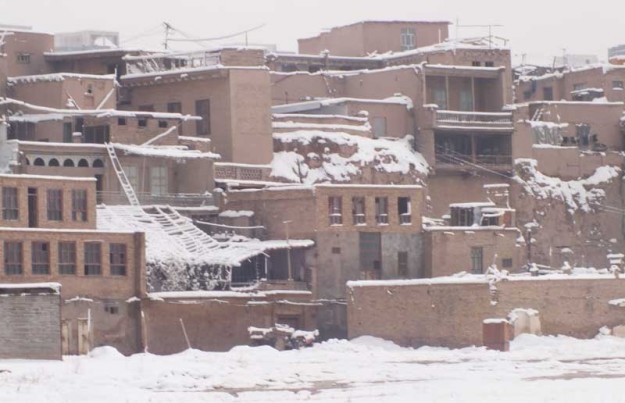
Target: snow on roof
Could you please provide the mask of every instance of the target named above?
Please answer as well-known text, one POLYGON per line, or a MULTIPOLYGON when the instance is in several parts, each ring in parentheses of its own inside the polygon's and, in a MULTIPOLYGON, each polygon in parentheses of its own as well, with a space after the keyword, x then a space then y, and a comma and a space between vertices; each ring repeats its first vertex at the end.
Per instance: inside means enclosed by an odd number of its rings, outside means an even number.
POLYGON ((494 207, 496 203, 490 202, 465 202, 463 203, 453 203, 448 206, 451 208, 466 208, 485 207, 494 207))
POLYGON ((352 102, 355 103, 392 104, 397 104, 406 105, 407 109, 412 109, 413 106, 412 101, 409 97, 400 94, 383 99, 357 98, 342 97, 338 98, 328 98, 311 100, 281 105, 272 106, 272 113, 287 114, 294 112, 303 112, 303 111, 320 109, 320 107, 352 102))
POLYGON ((105 56, 109 54, 121 54, 143 52, 144 50, 136 48, 100 48, 98 49, 86 49, 67 51, 57 51, 45 52, 43 53, 45 57, 60 58, 71 56, 105 56))
POLYGON ((48 121, 60 121, 64 119, 68 115, 49 113, 51 114, 30 114, 16 115, 8 116, 7 118, 9 122, 21 122, 36 123, 48 121))
POLYGON ((90 182, 95 182, 97 178, 93 177, 76 177, 62 176, 44 175, 22 174, 0 174, 0 179, 4 178, 9 179, 24 179, 26 180, 31 179, 46 180, 67 181, 90 182))
POLYGON ((252 217, 254 214, 254 212, 249 210, 225 210, 220 213, 218 217, 227 218, 252 217))
POLYGON ((534 281, 589 280, 625 281, 625 279, 615 279, 614 274, 605 269, 575 268, 571 274, 556 273, 534 276, 529 273, 511 274, 498 273, 497 275, 489 274, 474 274, 463 272, 448 276, 418 279, 392 280, 366 280, 348 281, 346 286, 350 289, 360 287, 386 287, 405 286, 428 285, 455 284, 481 284, 488 285, 495 279, 509 281, 534 281))
POLYGON ((263 241, 248 239, 240 242, 230 241, 220 242, 196 227, 190 219, 181 215, 169 206, 153 206, 144 208, 132 206, 113 206, 99 205, 97 209, 97 229, 124 229, 145 232, 146 236, 146 259, 148 263, 169 266, 176 270, 184 270, 185 265, 234 266, 239 266, 241 262, 263 253, 267 250, 306 247, 311 247, 315 243, 310 240, 270 241, 263 241))
POLYGON ((350 180, 352 176, 360 174, 363 166, 372 165, 376 170, 389 173, 398 173, 407 174, 412 171, 422 175, 427 175, 429 171, 429 166, 421 154, 413 150, 411 144, 412 136, 408 135, 402 139, 373 139, 340 132, 328 132, 313 130, 301 130, 287 133, 274 133, 273 138, 283 143, 297 143, 305 146, 312 143, 321 144, 336 144, 340 146, 355 146, 355 152, 349 156, 343 156, 339 153, 326 151, 306 157, 321 159, 321 166, 317 168, 311 168, 306 164, 303 156, 293 151, 285 151, 275 152, 272 161, 272 176, 286 179, 292 182, 303 182, 309 184, 331 181, 345 182, 350 180))
POLYGON ((288 113, 284 114, 278 113, 273 113, 272 117, 276 119, 304 118, 314 120, 339 119, 348 121, 361 122, 367 122, 369 118, 361 116, 356 116, 329 114, 308 114, 288 113))
POLYGON ((94 79, 111 81, 115 79, 115 74, 107 75, 79 74, 80 73, 51 73, 53 74, 34 75, 20 76, 8 77, 7 80, 9 84, 17 84, 41 82, 61 82, 68 78, 79 79, 94 79))
POLYGON ((54 292, 58 294, 61 288, 61 284, 56 282, 42 282, 38 283, 0 283, 0 290, 19 289, 50 289, 54 291, 54 292))
POLYGON ((347 130, 354 131, 367 132, 367 133, 371 131, 371 127, 368 123, 368 121, 364 124, 353 125, 347 124, 321 123, 298 122, 290 121, 274 121, 271 126, 275 129, 308 129, 317 130, 321 129, 336 130, 347 130))
POLYGON ((148 78, 153 77, 156 83, 159 81, 161 76, 173 76, 177 75, 181 78, 187 78, 189 73, 197 73, 221 70, 268 70, 267 66, 228 66, 220 64, 215 64, 213 65, 183 68, 171 70, 154 71, 142 73, 134 73, 121 76, 121 80, 127 80, 141 78, 148 78))
POLYGON ((148 298, 153 299, 189 299, 212 298, 264 298, 273 295, 293 295, 310 296, 313 294, 309 291, 301 290, 268 290, 264 291, 255 291, 251 292, 241 291, 198 291, 158 292, 148 293, 148 298))
POLYGON ((219 159, 221 158, 219 154, 208 152, 202 152, 198 150, 192 150, 185 146, 163 146, 141 145, 122 144, 118 143, 111 143, 117 150, 121 151, 127 155, 138 155, 156 157, 160 157, 178 159, 196 159, 200 158, 219 159))
POLYGON ((567 181, 558 178, 545 175, 537 170, 537 161, 532 159, 516 159, 517 175, 512 178, 524 187, 525 191, 539 199, 554 199, 564 202, 568 211, 572 214, 579 210, 583 212, 591 212, 600 205, 605 196, 606 191, 595 186, 605 186, 621 175, 621 169, 614 166, 599 166, 592 175, 587 178, 567 181))

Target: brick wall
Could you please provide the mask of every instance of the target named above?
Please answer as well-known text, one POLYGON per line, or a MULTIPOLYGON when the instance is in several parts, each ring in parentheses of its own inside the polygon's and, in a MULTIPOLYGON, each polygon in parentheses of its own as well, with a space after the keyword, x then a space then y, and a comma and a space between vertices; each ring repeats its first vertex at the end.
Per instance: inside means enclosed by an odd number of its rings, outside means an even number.
POLYGON ((0 341, 0 358, 41 359, 61 359, 60 300, 60 294, 41 294, 39 295, 1 295, 0 300, 0 341))
POLYGON ((531 308, 539 311, 543 334, 555 335, 560 334, 587 339, 597 334, 599 328, 605 325, 610 327, 625 324, 625 311, 621 308, 609 305, 609 300, 625 297, 625 280, 612 278, 594 279, 538 279, 497 282, 495 294, 489 288, 488 281, 446 283, 439 281, 416 280, 407 282, 403 286, 396 283, 375 282, 365 286, 352 283, 348 288, 348 333, 350 338, 366 335, 381 337, 405 346, 438 345, 454 347, 482 344, 482 323, 484 319, 506 317, 514 308, 531 308))
POLYGON ((213 298, 196 298, 153 300, 149 299, 142 302, 142 308, 145 314, 147 347, 151 353, 162 354, 170 354, 186 350, 187 346, 180 321, 182 318, 192 348, 210 351, 226 351, 237 345, 248 345, 250 341, 247 329, 249 326, 262 327, 270 327, 284 318, 297 318, 300 329, 312 330, 316 327, 315 314, 315 307, 310 305, 310 294, 301 296, 276 294, 267 298, 256 298, 217 296, 213 298), (283 303, 278 300, 288 300, 291 302, 283 303))

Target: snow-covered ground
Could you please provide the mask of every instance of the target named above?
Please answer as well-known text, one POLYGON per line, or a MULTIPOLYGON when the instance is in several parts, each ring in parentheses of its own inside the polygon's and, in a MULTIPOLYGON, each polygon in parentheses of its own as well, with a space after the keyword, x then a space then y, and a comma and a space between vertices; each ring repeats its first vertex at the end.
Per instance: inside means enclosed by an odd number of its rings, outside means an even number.
POLYGON ((191 350, 172 356, 158 356, 143 353, 125 358, 111 348, 98 348, 88 357, 65 357, 63 362, 0 360, 0 402, 15 402, 290 402, 294 401, 341 402, 625 402, 625 339, 603 336, 590 340, 579 340, 566 337, 542 337, 522 335, 511 343, 511 352, 503 353, 474 347, 454 350, 428 347, 407 349, 379 339, 364 337, 352 341, 332 340, 304 350, 280 352, 268 347, 237 347, 226 353, 210 353, 191 350))

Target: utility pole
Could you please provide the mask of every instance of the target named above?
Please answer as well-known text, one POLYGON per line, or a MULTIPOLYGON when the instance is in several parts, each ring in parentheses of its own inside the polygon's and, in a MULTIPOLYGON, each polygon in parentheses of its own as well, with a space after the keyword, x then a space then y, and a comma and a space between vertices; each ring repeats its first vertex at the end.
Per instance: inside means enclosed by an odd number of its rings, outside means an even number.
POLYGON ((288 276, 288 280, 289 282, 293 281, 292 270, 291 254, 291 250, 289 236, 289 224, 293 221, 291 220, 287 220, 282 222, 285 226, 286 237, 287 247, 287 258, 288 276))
POLYGON ((165 33, 163 45, 165 50, 169 49, 168 48, 168 46, 169 36, 170 30, 172 30, 172 26, 168 23, 167 22, 163 22, 165 30, 165 33))

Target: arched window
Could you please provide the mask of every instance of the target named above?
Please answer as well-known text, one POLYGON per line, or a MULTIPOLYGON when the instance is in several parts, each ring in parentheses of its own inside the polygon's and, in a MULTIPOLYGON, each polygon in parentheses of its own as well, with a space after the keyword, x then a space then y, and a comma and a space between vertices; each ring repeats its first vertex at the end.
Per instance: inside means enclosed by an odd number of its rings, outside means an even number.
POLYGON ((85 159, 80 159, 78 163, 78 167, 89 167, 88 161, 85 159))
POLYGON ((54 158, 53 158, 49 160, 48 165, 48 166, 52 166, 56 167, 60 166, 58 159, 54 158))
POLYGON ((74 167, 75 165, 74 161, 71 159, 65 159, 63 165, 65 167, 74 167))
POLYGON ((45 166, 45 163, 43 159, 39 157, 34 160, 34 165, 37 166, 45 166))
POLYGON ((104 166, 103 161, 100 159, 95 159, 93 162, 92 167, 97 168, 103 168, 104 166))

